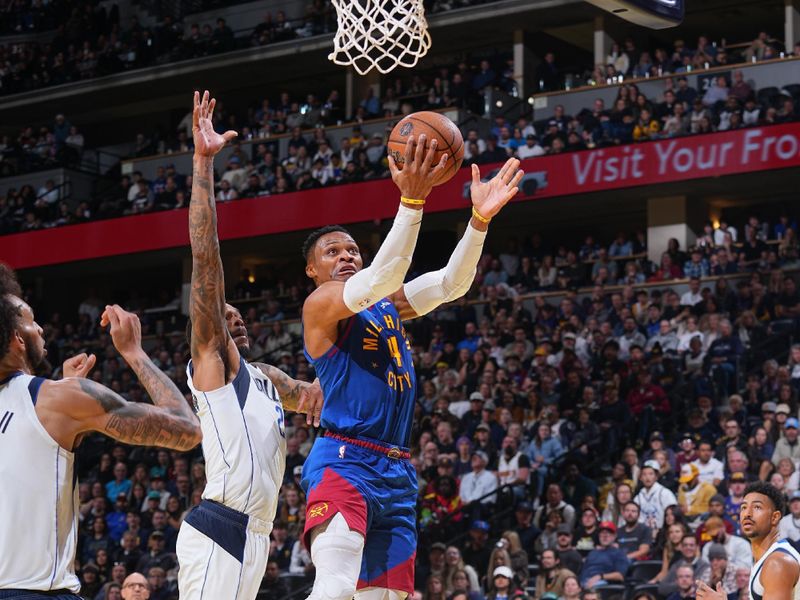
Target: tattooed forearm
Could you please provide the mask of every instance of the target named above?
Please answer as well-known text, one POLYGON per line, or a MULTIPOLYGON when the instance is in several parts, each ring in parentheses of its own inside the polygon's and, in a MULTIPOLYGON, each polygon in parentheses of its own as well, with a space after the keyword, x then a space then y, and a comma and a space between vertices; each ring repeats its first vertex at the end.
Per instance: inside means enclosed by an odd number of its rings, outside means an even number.
POLYGON ((226 333, 224 311, 224 278, 217 231, 217 221, 213 183, 213 159, 209 157, 195 156, 193 162, 193 180, 189 210, 189 230, 193 261, 190 303, 190 315, 192 322, 191 351, 194 356, 201 349, 216 345, 222 349, 226 333))
POLYGON ((300 399, 301 392, 312 384, 293 379, 280 369, 264 363, 251 363, 257 368, 273 383, 280 397, 285 409, 290 410, 295 410, 300 399))
POLYGON ((136 375, 155 405, 170 412, 175 415, 191 419, 196 419, 191 407, 173 381, 150 360, 143 352, 142 355, 129 360, 129 365, 136 375))
POLYGON ((98 429, 115 439, 127 443, 141 445, 154 445, 183 451, 195 447, 200 439, 200 431, 197 419, 189 410, 189 417, 146 404, 129 402, 111 390, 93 381, 86 379, 80 379, 79 384, 82 391, 87 395, 97 401, 105 418, 103 427, 98 429))

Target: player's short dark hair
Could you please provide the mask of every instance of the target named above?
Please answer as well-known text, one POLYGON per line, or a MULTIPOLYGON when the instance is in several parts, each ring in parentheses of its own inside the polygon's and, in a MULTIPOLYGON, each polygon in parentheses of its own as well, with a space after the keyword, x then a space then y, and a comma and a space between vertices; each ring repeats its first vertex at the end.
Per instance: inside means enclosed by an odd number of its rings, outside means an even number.
POLYGON ((0 263, 0 361, 4 358, 8 352, 11 340, 17 327, 20 314, 19 308, 8 296, 14 296, 21 297, 22 293, 21 288, 12 269, 4 264, 0 263))
POLYGON ((309 260, 309 256, 317 242, 321 237, 329 233, 340 232, 351 235, 349 231, 340 225, 327 225, 310 233, 304 242, 301 250, 303 258, 307 261, 309 260))
POLYGON ((781 512, 781 514, 785 514, 785 501, 782 492, 772 485, 762 481, 756 481, 749 484, 744 491, 744 497, 751 493, 757 493, 768 497, 773 504, 775 510, 781 512))

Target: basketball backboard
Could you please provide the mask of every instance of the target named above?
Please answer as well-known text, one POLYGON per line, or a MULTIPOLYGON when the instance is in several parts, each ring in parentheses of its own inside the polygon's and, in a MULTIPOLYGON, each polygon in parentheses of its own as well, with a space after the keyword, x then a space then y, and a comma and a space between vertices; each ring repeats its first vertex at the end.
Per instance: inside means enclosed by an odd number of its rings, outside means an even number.
POLYGON ((662 29, 676 26, 681 23, 684 17, 685 5, 685 0, 587 0, 587 1, 624 19, 637 24, 655 29, 662 29))

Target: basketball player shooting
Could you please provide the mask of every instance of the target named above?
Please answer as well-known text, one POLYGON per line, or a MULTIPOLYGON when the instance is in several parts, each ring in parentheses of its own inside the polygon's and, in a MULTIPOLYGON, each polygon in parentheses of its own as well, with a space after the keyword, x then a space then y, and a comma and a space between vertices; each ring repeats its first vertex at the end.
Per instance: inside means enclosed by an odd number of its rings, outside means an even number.
POLYGON ((113 344, 144 387, 155 405, 129 402, 108 388, 91 380, 77 377, 86 375, 94 364, 94 356, 79 355, 64 364, 65 379, 53 381, 33 375, 46 357, 45 341, 32 309, 22 298, 14 273, 4 265, 0 265, 0 412, 4 418, 0 446, 0 481, 5 482, 0 491, 0 599, 13 598, 79 600, 80 583, 74 571, 77 542, 77 489, 75 485, 74 452, 85 433, 96 431, 127 444, 150 445, 185 451, 199 444, 201 432, 197 418, 177 387, 148 357, 141 346, 141 330, 138 318, 116 306, 106 306, 100 324, 109 326, 113 344), (21 529, 20 515, 32 514, 21 529))
POLYGON ((286 445, 284 427, 284 409, 302 412, 307 401, 318 422, 321 406, 321 393, 313 394, 311 384, 294 381, 270 366, 248 364, 243 356, 249 348, 247 333, 239 312, 225 301, 223 272, 218 239, 213 179, 213 157, 237 134, 231 130, 220 135, 213 130, 212 120, 215 103, 206 90, 201 99, 197 91, 194 96, 193 123, 194 150, 192 191, 189 208, 189 233, 193 260, 190 303, 190 360, 187 377, 200 421, 207 482, 201 503, 187 515, 180 529, 177 544, 179 590, 182 599, 251 599, 256 597, 269 554, 269 539, 285 467, 286 445), (276 379, 280 394, 269 378, 269 373, 276 379))
POLYGON ((303 306, 304 348, 320 379, 325 400, 321 422, 328 432, 316 441, 304 466, 302 484, 308 495, 304 542, 310 550, 317 574, 309 600, 348 600, 355 594, 357 600, 401 600, 413 592, 416 527, 417 478, 408 451, 416 394, 411 349, 401 322, 429 313, 441 304, 461 297, 471 287, 490 221, 516 193, 523 174, 516 159, 510 159, 489 183, 481 183, 478 166, 472 166, 473 217, 446 267, 403 284, 417 240, 424 202, 445 166, 447 155, 433 168, 434 142, 426 152, 422 134, 416 146, 412 137, 405 146, 404 167, 400 171, 391 155, 388 159, 393 179, 400 191, 401 202, 392 227, 370 266, 364 269, 358 246, 345 229, 332 225, 311 233, 303 247, 307 275, 317 286, 303 306))
MULTIPOLYGON (((751 542, 754 564, 751 570, 749 582, 750 600, 800 600, 800 555, 787 539, 779 539, 779 523, 783 515, 785 503, 782 492, 770 484, 758 481, 747 487, 740 509, 740 520, 742 531, 751 542)), ((697 600, 726 600, 727 596, 719 582, 714 590, 704 582, 697 581, 697 600)))

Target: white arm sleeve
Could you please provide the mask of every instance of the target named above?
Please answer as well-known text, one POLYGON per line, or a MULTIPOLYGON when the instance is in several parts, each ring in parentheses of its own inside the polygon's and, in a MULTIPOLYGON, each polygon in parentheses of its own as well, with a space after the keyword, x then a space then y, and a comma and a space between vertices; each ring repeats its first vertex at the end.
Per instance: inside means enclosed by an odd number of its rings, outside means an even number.
POLYGON ((411 261, 422 219, 422 211, 407 208, 401 204, 392 227, 369 267, 363 269, 351 277, 345 284, 343 294, 344 303, 351 312, 357 313, 382 298, 395 292, 403 286, 403 282, 411 261))
POLYGON ((405 284, 404 289, 407 300, 416 313, 421 316, 430 312, 442 304, 456 299, 464 295, 469 289, 474 279, 478 262, 482 254, 483 247, 487 232, 481 232, 468 225, 464 235, 455 249, 446 267, 440 270, 426 273, 405 284))

